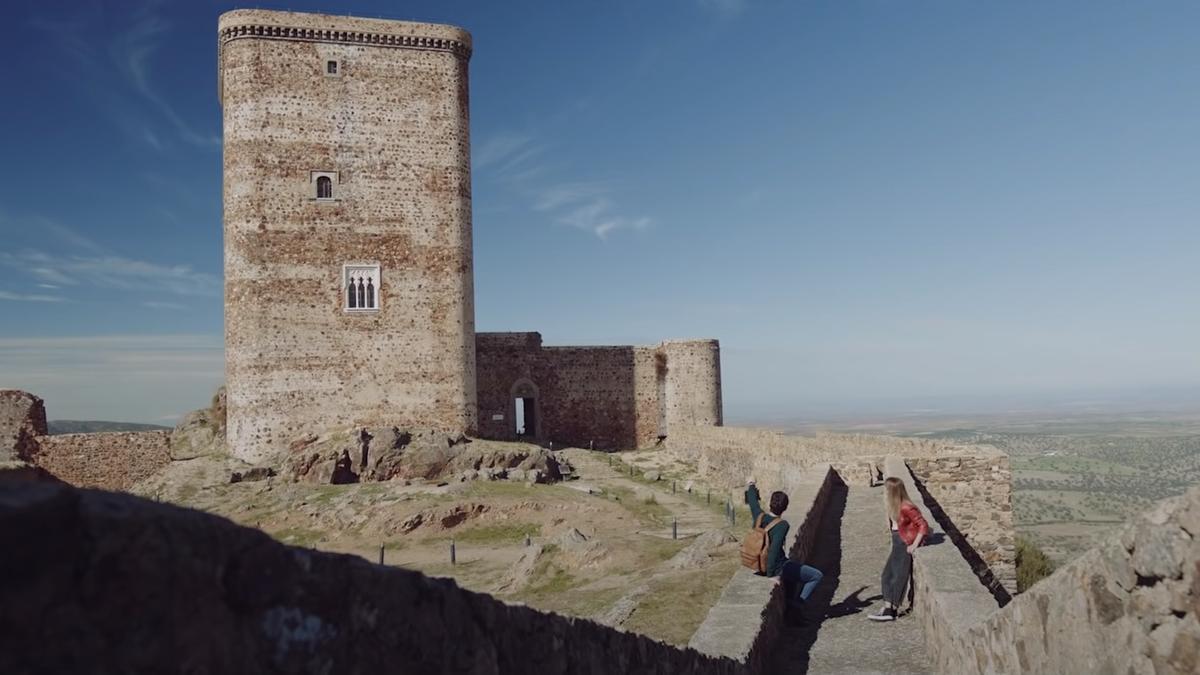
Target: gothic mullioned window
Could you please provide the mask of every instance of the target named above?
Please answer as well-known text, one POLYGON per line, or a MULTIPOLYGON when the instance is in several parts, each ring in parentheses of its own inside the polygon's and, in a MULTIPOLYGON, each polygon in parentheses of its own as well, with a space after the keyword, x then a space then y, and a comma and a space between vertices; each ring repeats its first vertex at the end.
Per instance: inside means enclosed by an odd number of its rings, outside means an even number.
POLYGON ((381 299, 380 288, 380 268, 378 264, 369 263, 367 264, 347 264, 343 266, 343 294, 344 312, 378 312, 381 299))

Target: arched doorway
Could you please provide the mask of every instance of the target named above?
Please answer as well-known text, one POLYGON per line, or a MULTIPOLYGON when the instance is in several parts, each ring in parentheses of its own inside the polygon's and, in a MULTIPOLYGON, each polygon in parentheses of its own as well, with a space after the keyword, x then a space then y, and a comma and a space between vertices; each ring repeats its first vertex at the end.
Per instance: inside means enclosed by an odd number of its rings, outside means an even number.
POLYGON ((542 437, 541 428, 541 404, 538 387, 528 378, 522 378, 514 383, 510 391, 510 418, 512 422, 512 431, 515 437, 533 440, 538 440, 542 437))

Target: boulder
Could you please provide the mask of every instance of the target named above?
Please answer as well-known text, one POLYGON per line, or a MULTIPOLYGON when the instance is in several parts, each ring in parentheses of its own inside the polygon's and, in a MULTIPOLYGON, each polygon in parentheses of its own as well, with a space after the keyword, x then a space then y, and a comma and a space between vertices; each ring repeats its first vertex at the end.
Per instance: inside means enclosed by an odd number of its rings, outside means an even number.
POLYGON ((44 403, 42 399, 30 393, 18 390, 0 390, 0 462, 31 462, 36 454, 38 448, 36 438, 48 434, 44 403))
POLYGON ((661 478, 661 472, 654 470, 649 470, 644 472, 643 476, 646 480, 653 481, 659 481, 661 478))

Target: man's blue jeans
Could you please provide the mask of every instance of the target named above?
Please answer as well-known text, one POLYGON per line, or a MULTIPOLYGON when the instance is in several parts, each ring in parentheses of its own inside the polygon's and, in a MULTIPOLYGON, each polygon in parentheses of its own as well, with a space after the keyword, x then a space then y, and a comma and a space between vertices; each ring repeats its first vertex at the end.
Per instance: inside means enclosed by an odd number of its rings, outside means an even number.
POLYGON ((824 576, 818 569, 789 559, 784 565, 780 575, 786 585, 787 596, 789 604, 796 605, 801 605, 808 600, 813 591, 824 576))

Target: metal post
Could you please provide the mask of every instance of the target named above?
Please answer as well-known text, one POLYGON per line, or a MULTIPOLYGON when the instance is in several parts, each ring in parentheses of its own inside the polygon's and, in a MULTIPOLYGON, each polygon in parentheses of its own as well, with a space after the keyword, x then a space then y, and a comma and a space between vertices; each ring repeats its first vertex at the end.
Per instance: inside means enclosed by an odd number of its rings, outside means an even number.
POLYGON ((450 561, 452 565, 456 565, 456 550, 455 541, 451 538, 450 545, 450 561))
POLYGON ((385 549, 384 545, 381 545, 379 551, 379 564, 382 565, 384 564, 385 554, 385 549))
POLYGON ((525 539, 525 546, 528 547, 531 545, 531 540, 530 535, 526 532, 525 539))
POLYGON ((676 492, 676 482, 674 479, 672 482, 672 493, 675 494, 676 492))
POLYGON ((677 539, 678 537, 677 521, 677 517, 673 517, 672 534, 672 539, 677 539))
POLYGON ((589 449, 590 451, 594 451, 594 440, 590 440, 589 443, 589 449))
POLYGON ((711 502, 711 489, 708 489, 706 493, 706 504, 710 504, 711 502))

